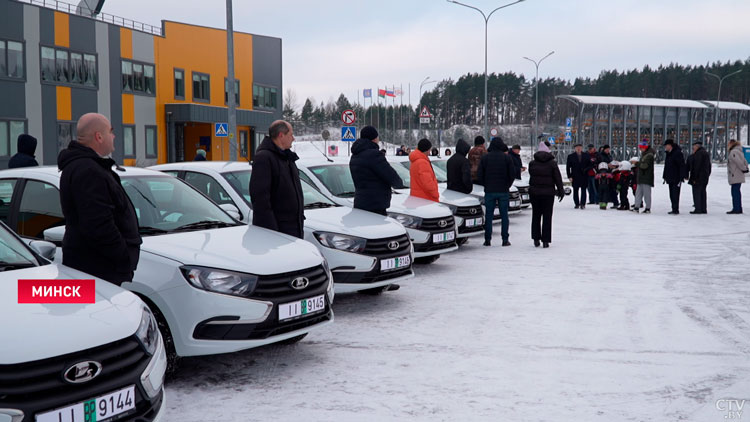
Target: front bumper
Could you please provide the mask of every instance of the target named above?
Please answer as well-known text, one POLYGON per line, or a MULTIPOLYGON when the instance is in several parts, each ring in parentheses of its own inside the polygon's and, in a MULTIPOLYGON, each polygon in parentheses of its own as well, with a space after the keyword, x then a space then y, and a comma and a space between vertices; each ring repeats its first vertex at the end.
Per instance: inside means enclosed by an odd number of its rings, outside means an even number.
POLYGON ((458 231, 457 238, 466 238, 478 236, 483 235, 484 231, 484 219, 482 216, 482 222, 471 227, 466 226, 467 219, 457 216, 455 216, 456 225, 458 226, 458 231))

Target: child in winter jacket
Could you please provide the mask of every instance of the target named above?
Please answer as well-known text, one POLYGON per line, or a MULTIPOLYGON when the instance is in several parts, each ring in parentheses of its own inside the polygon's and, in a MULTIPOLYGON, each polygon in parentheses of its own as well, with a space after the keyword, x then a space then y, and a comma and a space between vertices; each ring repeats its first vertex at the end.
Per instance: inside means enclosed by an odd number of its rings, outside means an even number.
MULTIPOLYGON (((630 159, 632 179, 631 186, 633 193, 634 197, 637 189, 638 180, 637 175, 638 171, 632 171, 632 169, 636 167, 638 165, 639 161, 639 157, 635 156, 637 157, 633 157, 630 159)), ((642 208, 643 204, 642 203, 640 204, 633 204, 634 207, 638 205, 638 208, 642 208)))
POLYGON ((616 180, 616 188, 618 192, 619 190, 620 205, 617 210, 629 210, 630 206, 628 196, 628 191, 633 184, 633 180, 634 176, 632 170, 632 165, 628 162, 625 161, 621 162, 616 180))
POLYGON ((612 174, 607 163, 603 162, 598 165, 598 171, 595 177, 597 183, 597 187, 600 209, 606 210, 608 202, 610 202, 609 197, 609 193, 611 189, 612 178, 612 174))

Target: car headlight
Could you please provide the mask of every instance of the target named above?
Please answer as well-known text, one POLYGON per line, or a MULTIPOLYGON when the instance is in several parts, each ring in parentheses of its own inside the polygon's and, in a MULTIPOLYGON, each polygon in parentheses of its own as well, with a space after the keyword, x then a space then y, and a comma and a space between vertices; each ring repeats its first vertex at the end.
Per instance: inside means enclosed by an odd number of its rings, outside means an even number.
POLYGON ((366 239, 334 233, 320 232, 315 232, 314 235, 317 240, 324 246, 334 249, 346 251, 354 253, 360 253, 364 251, 366 244, 366 239))
POLYGON ((148 308, 144 308, 140 325, 136 333, 137 338, 146 350, 149 355, 153 355, 157 348, 159 341, 159 331, 158 326, 154 317, 150 310, 148 308))
POLYGON ((406 227, 413 228, 419 228, 422 222, 422 219, 418 217, 403 214, 393 213, 388 213, 388 216, 394 219, 406 227))
POLYGON ((208 268, 183 266, 181 269, 186 280, 192 285, 197 288, 213 292, 243 297, 248 297, 254 290, 258 280, 257 276, 249 274, 208 268))

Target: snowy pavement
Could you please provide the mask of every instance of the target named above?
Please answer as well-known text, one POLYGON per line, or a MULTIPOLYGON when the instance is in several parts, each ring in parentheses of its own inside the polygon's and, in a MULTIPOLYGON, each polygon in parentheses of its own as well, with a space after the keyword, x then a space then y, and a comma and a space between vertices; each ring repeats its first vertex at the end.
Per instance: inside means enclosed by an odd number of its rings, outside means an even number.
POLYGON ((335 297, 336 323, 310 334, 303 342, 292 346, 274 346, 228 355, 184 359, 176 377, 167 383, 168 421, 374 421, 397 420, 587 421, 699 421, 750 420, 750 215, 728 216, 731 201, 725 168, 715 168, 709 188, 709 215, 690 215, 692 199, 688 185, 683 186, 681 216, 670 216, 667 186, 656 185, 652 215, 594 208, 574 210, 571 196, 555 206, 553 241, 551 249, 535 249, 530 238, 530 210, 511 218, 511 247, 483 247, 479 238, 431 265, 416 267, 417 277, 403 284, 401 290, 376 297, 353 295, 335 297), (741 416, 726 409, 732 404, 734 411, 747 400, 741 416))

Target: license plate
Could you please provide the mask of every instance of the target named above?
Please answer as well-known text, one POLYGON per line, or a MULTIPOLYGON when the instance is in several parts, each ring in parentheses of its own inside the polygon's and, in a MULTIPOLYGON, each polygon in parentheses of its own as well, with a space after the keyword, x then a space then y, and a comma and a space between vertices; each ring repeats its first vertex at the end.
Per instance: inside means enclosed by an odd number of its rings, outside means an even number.
POLYGON ((524 201, 528 201, 529 199, 529 195, 522 195, 522 200, 524 201))
POLYGON ((78 422, 93 421, 102 422, 133 409, 135 409, 135 386, 130 386, 113 393, 56 410, 36 415, 35 422, 78 422))
POLYGON ((472 227, 481 226, 483 223, 483 218, 476 218, 474 219, 469 219, 465 220, 465 226, 468 228, 472 227))
POLYGON ((298 301, 279 305, 279 321, 282 321, 293 318, 307 315, 318 312, 325 309, 325 303, 324 294, 316 297, 305 299, 298 301))
POLYGON ((454 230, 449 232, 434 234, 433 237, 433 243, 443 243, 453 241, 455 238, 455 234, 454 230))
POLYGON ((493 213, 493 216, 500 216, 500 210, 497 208, 496 207, 493 213))
POLYGON ((380 267, 381 271, 388 271, 402 268, 410 266, 411 261, 411 257, 408 255, 399 257, 381 260, 380 263, 380 267))
POLYGON ((513 201, 510 203, 510 207, 520 207, 520 205, 521 205, 519 201, 513 201))

